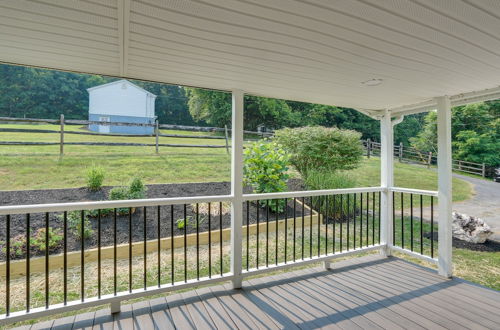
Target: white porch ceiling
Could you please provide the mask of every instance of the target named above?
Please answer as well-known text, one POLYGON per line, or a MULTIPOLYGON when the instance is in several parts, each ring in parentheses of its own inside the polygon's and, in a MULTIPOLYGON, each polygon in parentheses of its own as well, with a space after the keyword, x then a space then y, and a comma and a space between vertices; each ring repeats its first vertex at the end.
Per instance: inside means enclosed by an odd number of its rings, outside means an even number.
POLYGON ((240 89, 249 94, 348 107, 376 112, 386 108, 402 113, 424 111, 434 106, 433 97, 450 95, 456 104, 479 95, 481 100, 500 96, 500 0, 494 0, 240 0, 2 0, 0 4, 0 62, 140 79, 222 90, 240 89), (380 86, 367 87, 360 83, 375 78, 384 80, 380 86))

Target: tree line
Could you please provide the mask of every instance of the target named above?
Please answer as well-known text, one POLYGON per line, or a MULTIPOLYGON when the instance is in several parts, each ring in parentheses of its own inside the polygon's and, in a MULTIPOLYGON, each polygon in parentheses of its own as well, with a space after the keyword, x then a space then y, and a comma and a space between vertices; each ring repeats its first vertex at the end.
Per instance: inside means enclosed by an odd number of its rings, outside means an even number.
MULTIPOLYGON (((63 113, 67 119, 88 119, 88 93, 85 89, 113 81, 118 79, 99 75, 90 75, 18 66, 0 65, 0 116, 17 117, 49 118, 56 119, 63 113)), ((256 130, 260 124, 272 129, 279 129, 284 127, 321 126, 355 130, 361 133, 363 139, 379 141, 380 129, 379 122, 353 109, 246 95, 244 100, 245 104, 245 130, 256 130)), ((149 82, 131 80, 132 82, 156 95, 155 111, 160 123, 168 124, 210 126, 222 127, 231 123, 231 95, 225 92, 185 87, 149 82)), ((500 166, 500 101, 492 101, 453 108, 452 128, 454 156, 459 159, 486 163, 491 166, 500 166)), ((437 135, 435 112, 407 116, 404 121, 395 127, 395 144, 411 145, 424 152, 436 151, 437 135)))

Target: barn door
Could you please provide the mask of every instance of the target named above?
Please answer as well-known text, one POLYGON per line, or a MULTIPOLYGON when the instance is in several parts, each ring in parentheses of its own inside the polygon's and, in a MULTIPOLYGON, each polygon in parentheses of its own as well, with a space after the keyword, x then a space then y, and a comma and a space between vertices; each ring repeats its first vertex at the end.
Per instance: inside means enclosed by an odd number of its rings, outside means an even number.
MULTIPOLYGON (((98 128, 99 133, 110 133, 110 125, 99 125, 99 130, 98 128)), ((103 117, 99 117, 99 121, 110 122, 110 117, 104 116, 103 117)))

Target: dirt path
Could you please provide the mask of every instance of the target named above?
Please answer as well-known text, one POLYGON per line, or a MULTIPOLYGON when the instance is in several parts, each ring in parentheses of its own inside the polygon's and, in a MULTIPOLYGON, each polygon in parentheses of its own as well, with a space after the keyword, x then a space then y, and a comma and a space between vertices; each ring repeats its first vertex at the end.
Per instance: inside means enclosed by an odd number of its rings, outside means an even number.
POLYGON ((497 241, 500 241, 500 183, 470 177, 458 174, 454 174, 452 175, 470 183, 473 185, 473 198, 464 201, 453 203, 453 210, 462 213, 482 218, 492 229, 494 233, 491 238, 497 241))

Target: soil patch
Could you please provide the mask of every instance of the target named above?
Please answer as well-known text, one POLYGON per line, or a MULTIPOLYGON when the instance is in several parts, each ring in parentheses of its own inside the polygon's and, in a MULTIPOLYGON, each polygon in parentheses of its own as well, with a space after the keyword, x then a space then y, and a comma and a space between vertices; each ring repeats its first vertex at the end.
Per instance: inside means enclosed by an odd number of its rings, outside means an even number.
MULTIPOLYGON (((158 238, 158 229, 161 238, 168 237, 179 235, 208 231, 209 227, 213 230, 229 228, 231 219, 229 205, 223 204, 221 217, 219 213, 219 203, 212 203, 210 217, 207 209, 207 205, 199 204, 198 229, 196 225, 196 205, 183 205, 139 208, 130 216, 118 214, 116 220, 117 243, 128 243, 130 239, 134 242, 158 238), (144 220, 147 225, 144 231, 144 220)), ((18 205, 107 200, 108 191, 113 187, 104 187, 100 192, 91 192, 85 188, 36 190, 12 191, 0 191, 0 205, 18 205)), ((230 194, 230 182, 212 182, 206 183, 167 184, 148 185, 147 198, 157 198, 224 195, 230 194)), ((244 203, 243 210, 243 224, 247 225, 247 214, 249 224, 257 223, 257 215, 261 221, 282 219, 286 216, 290 218, 294 216, 294 206, 293 200, 288 200, 286 208, 278 214, 273 212, 271 208, 253 203, 244 203)), ((27 215, 12 215, 10 233, 12 247, 16 242, 25 239, 27 230, 27 215)), ((101 246, 113 245, 114 239, 114 219, 112 213, 101 216, 101 246)), ((41 228, 45 228, 47 219, 46 214, 32 213, 29 220, 30 237, 33 238, 41 228)), ((48 225, 54 231, 63 234, 63 212, 55 212, 48 215, 48 225)), ((97 247, 98 238, 97 233, 99 219, 95 216, 89 218, 94 233, 88 238, 83 241, 85 249, 97 247)), ((68 227, 68 251, 76 251, 81 249, 81 241, 75 233, 75 229, 68 227)), ((0 260, 5 260, 5 251, 6 231, 5 222, 1 220, 0 233, 0 260)), ((305 190, 301 180, 293 179, 289 181, 289 191, 305 190)), ((50 253, 61 253, 63 248, 61 243, 52 248, 50 253)), ((297 217, 302 217, 302 206, 297 202, 295 213, 297 217)), ((25 249, 18 250, 18 255, 12 255, 13 259, 25 257, 25 249)), ((43 251, 32 248, 31 256, 43 255, 43 251)), ((245 193, 252 192, 247 186, 245 193)), ((303 215, 309 214, 306 208, 303 215)), ((76 217, 81 216, 77 212, 76 217)))
MULTIPOLYGON (((452 242, 452 246, 456 248, 468 249, 469 250, 483 252, 500 252, 500 243, 492 240, 488 240, 482 244, 477 244, 453 238, 452 242)), ((434 232, 433 239, 434 241, 438 241, 438 233, 434 232)), ((431 233, 424 233, 424 238, 431 238, 431 233)))

